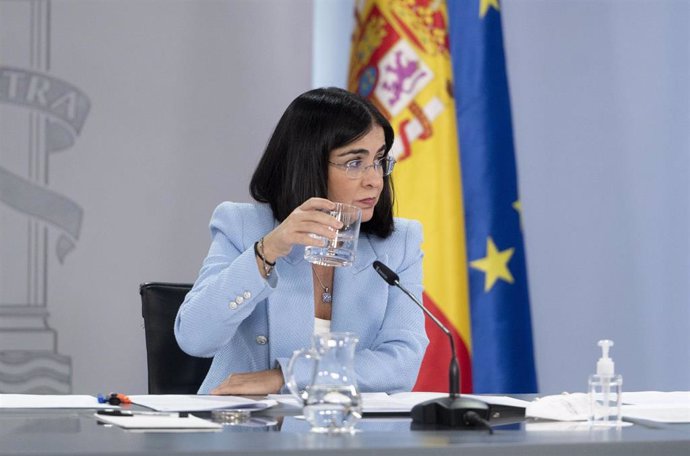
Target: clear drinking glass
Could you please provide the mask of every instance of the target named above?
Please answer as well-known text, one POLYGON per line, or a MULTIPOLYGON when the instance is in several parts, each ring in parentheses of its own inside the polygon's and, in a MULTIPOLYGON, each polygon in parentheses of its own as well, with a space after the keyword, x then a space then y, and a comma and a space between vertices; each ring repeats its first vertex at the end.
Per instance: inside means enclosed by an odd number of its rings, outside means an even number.
POLYGON ((337 433, 352 432, 356 423, 362 416, 361 396, 357 386, 354 369, 354 353, 358 339, 355 334, 334 332, 313 336, 313 344, 311 348, 295 351, 287 367, 287 385, 292 394, 296 396, 303 406, 303 413, 313 432, 322 432, 337 433), (300 358, 309 359, 313 364, 313 374, 310 382, 303 390, 299 392, 293 369, 300 358))
POLYGON ((323 241, 324 246, 309 246, 305 247, 304 259, 315 264, 326 266, 349 266, 354 263, 361 221, 361 208, 343 203, 336 203, 336 208, 331 211, 325 211, 343 223, 343 228, 336 230, 336 237, 332 240, 325 237, 314 234, 310 235, 315 238, 323 241))

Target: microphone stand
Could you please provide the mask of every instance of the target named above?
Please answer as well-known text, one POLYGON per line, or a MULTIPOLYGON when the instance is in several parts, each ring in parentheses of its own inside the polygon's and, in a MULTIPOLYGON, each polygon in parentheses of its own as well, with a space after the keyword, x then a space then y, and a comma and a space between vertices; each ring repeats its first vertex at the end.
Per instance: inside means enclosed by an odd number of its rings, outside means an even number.
POLYGON ((451 333, 415 296, 400 284, 398 275, 380 261, 375 261, 373 267, 389 285, 395 286, 408 296, 448 337, 451 349, 451 357, 449 369, 449 396, 430 400, 415 405, 411 410, 411 416, 413 423, 427 426, 431 426, 466 429, 488 429, 491 434, 492 430, 488 422, 490 414, 490 408, 487 403, 474 399, 462 397, 459 392, 459 366, 456 353, 455 343, 451 333))
POLYGON ((431 312, 418 301, 416 297, 401 285, 397 279, 395 285, 416 303, 431 320, 445 333, 449 340, 451 349, 451 357, 449 369, 449 396, 441 398, 429 400, 416 405, 411 409, 411 416, 414 423, 446 427, 470 429, 485 428, 491 429, 487 422, 489 418, 489 405, 484 402, 469 398, 462 397, 459 393, 459 365, 457 359, 455 343, 451 333, 431 312))

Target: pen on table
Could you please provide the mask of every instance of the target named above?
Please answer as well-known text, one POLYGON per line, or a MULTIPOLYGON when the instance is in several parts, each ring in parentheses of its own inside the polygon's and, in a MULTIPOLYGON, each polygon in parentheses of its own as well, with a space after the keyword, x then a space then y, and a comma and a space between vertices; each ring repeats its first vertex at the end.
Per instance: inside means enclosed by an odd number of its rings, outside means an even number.
POLYGON ((186 412, 163 412, 145 411, 115 410, 107 409, 105 410, 100 410, 96 412, 98 415, 127 417, 142 416, 174 417, 186 418, 190 415, 186 412))
POLYGON ((103 404, 115 405, 128 404, 132 403, 129 397, 123 394, 117 393, 110 393, 109 395, 105 395, 99 394, 97 397, 98 403, 103 404))

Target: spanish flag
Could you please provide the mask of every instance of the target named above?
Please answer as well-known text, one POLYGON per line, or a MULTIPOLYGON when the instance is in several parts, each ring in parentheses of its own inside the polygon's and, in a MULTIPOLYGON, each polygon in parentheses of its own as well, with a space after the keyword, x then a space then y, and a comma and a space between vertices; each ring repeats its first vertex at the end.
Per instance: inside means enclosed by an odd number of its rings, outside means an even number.
MULTIPOLYGON (((424 303, 451 331, 455 339, 461 371, 461 392, 536 392, 526 273, 520 225, 511 125, 497 0, 451 1, 450 18, 444 1, 420 0, 368 0, 356 2, 356 27, 353 36, 348 83, 349 89, 369 98, 387 117, 397 133, 392 153, 399 162, 394 174, 398 216, 417 219, 424 225, 424 303), (500 96, 485 93, 495 89, 498 82, 500 96), (462 79, 453 78, 453 70, 462 75, 462 79), (482 41, 491 38, 489 46, 482 41)), ((430 341, 415 388, 419 391, 448 391, 449 344, 446 336, 429 320, 426 327, 430 341)))

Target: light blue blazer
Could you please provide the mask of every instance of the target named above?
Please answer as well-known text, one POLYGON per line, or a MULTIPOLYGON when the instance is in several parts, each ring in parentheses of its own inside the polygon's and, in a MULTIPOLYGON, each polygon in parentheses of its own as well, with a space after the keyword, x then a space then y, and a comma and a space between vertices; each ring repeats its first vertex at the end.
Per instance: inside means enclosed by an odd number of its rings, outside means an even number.
MULTIPOLYGON (((304 247, 295 245, 289 255, 279 259, 268 281, 259 274, 253 248, 254 243, 278 225, 268 205, 224 202, 217 207, 210 222, 212 243, 194 286, 187 296, 176 317, 175 334, 180 347, 188 354, 200 357, 213 357, 212 365, 199 390, 200 394, 208 393, 232 373, 258 371, 280 366, 285 376, 288 361, 294 350, 311 346, 311 338, 314 331, 314 291, 310 264, 303 259, 304 247)), ((387 239, 365 234, 360 235, 355 262, 351 267, 336 268, 334 276, 331 330, 355 332, 359 337, 355 358, 355 370, 360 391, 409 392, 414 385, 427 342, 422 311, 398 289, 390 286, 375 272, 371 264, 378 259, 398 273, 403 284, 421 300, 422 278, 421 225, 415 221, 395 218, 395 231, 387 239)), ((307 361, 296 368, 297 387, 302 388, 310 381, 311 367, 307 361)))

